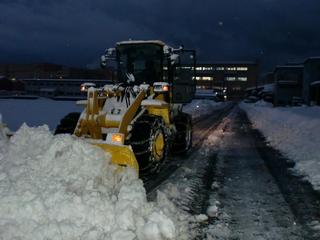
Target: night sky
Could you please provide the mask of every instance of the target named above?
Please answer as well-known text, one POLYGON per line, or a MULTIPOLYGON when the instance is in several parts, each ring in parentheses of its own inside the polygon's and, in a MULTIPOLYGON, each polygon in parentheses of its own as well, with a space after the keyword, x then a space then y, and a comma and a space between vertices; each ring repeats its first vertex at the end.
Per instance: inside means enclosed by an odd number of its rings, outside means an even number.
POLYGON ((29 0, 0 0, 0 63, 26 63, 49 62, 65 64, 70 66, 91 67, 97 64, 100 56, 106 47, 113 47, 115 42, 130 39, 160 39, 173 46, 184 44, 185 47, 196 48, 198 52, 198 62, 223 61, 260 60, 263 71, 273 70, 274 65, 300 61, 309 56, 320 55, 320 0, 187 0, 183 1, 165 0, 29 0))

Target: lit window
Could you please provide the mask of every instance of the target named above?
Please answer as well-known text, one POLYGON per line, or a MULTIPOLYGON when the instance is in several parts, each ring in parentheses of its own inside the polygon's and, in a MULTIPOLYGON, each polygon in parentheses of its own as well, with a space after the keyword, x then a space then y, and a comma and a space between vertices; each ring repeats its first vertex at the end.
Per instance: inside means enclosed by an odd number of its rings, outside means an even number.
POLYGON ((208 71, 208 70, 212 70, 212 67, 203 67, 203 70, 208 71))
POLYGON ((226 77, 225 80, 228 81, 235 81, 236 79, 236 77, 226 77))
POLYGON ((202 70, 202 67, 196 67, 196 70, 202 70))
POLYGON ((237 67, 237 71, 247 71, 249 69, 246 67, 237 67))
POLYGON ((203 78, 202 76, 202 80, 208 81, 212 81, 213 79, 213 77, 204 76, 203 78))
POLYGON ((194 79, 198 80, 201 80, 201 77, 197 77, 194 79))
POLYGON ((219 71, 224 71, 224 67, 217 67, 216 70, 219 71))
POLYGON ((236 69, 236 67, 227 67, 227 70, 230 71, 235 71, 236 69))
POLYGON ((241 81, 247 81, 247 77, 238 77, 238 80, 241 81))

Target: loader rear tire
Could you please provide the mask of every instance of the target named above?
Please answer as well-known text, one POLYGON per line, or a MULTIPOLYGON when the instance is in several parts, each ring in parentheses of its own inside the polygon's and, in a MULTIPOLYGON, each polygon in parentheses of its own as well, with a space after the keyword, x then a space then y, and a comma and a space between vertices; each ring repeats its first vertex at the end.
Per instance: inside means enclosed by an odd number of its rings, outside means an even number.
POLYGON ((54 135, 55 134, 73 134, 74 131, 76 127, 80 114, 79 112, 72 112, 68 114, 61 119, 60 122, 56 128, 54 135))
POLYGON ((156 116, 150 115, 142 115, 134 124, 131 133, 130 141, 129 143, 131 146, 139 164, 139 171, 141 176, 157 172, 167 155, 168 151, 168 139, 166 130, 165 125, 162 118, 156 116))
POLYGON ((192 146, 192 120, 190 115, 185 113, 180 113, 174 120, 174 122, 177 132, 172 145, 174 154, 175 153, 182 154, 188 153, 187 152, 192 146))

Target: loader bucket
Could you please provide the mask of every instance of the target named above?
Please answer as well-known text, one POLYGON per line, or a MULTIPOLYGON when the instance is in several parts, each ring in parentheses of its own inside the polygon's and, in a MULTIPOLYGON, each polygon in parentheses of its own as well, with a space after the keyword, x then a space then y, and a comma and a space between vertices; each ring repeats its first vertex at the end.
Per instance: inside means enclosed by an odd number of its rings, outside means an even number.
POLYGON ((122 167, 129 167, 133 169, 139 174, 139 165, 133 152, 130 146, 122 145, 116 145, 110 144, 100 143, 95 145, 101 148, 105 151, 110 153, 112 157, 112 163, 118 165, 122 167))

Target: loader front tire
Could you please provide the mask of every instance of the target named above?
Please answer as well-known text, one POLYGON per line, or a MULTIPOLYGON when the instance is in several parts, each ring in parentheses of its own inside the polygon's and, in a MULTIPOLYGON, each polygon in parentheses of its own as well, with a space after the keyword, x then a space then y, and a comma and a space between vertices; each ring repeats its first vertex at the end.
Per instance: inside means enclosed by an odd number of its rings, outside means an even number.
POLYGON ((168 151, 168 139, 166 130, 165 125, 162 118, 156 116, 150 115, 142 115, 134 124, 131 133, 130 144, 137 159, 139 166, 140 175, 144 175, 157 172, 167 155, 168 151))
POLYGON ((80 114, 79 112, 71 112, 62 118, 56 129, 54 134, 73 134, 77 124, 80 114))

